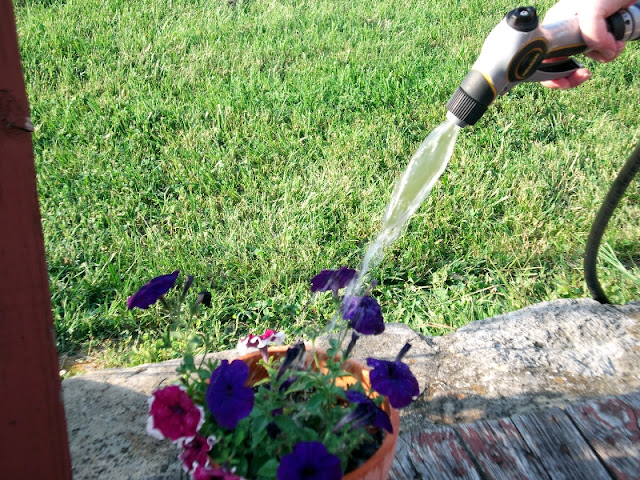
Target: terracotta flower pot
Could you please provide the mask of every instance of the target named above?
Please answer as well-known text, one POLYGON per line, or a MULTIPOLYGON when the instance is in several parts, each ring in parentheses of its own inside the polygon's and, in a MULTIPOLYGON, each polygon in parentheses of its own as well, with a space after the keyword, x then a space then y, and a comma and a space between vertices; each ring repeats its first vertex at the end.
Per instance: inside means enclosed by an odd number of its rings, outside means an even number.
MULTIPOLYGON (((343 480, 386 480, 394 460, 399 430, 399 411, 391 406, 386 398, 381 407, 389 416, 393 429, 393 433, 386 432, 381 446, 373 456, 361 466, 343 476, 343 480)), ((369 371, 366 366, 350 358, 343 366, 343 370, 349 372, 353 377, 343 377, 337 379, 337 384, 344 387, 360 381, 366 390, 370 389, 369 371)), ((250 367, 249 383, 252 384, 262 379, 266 378, 267 374, 265 369, 258 364, 261 358, 260 352, 254 352, 237 358, 246 363, 250 367)), ((285 355, 288 347, 282 346, 268 348, 269 355, 277 359, 285 355)), ((321 367, 325 366, 327 358, 326 351, 316 348, 316 355, 321 367)), ((308 358, 309 364, 312 359, 308 358)))

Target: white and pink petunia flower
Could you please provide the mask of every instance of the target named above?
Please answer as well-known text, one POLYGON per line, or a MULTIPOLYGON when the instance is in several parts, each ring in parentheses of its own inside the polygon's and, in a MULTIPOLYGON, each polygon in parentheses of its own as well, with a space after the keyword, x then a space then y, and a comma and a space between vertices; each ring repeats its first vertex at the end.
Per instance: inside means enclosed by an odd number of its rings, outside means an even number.
POLYGON ((183 451, 180 453, 179 458, 183 463, 184 472, 193 473, 198 466, 205 467, 209 465, 209 453, 216 442, 216 439, 213 435, 206 438, 198 434, 196 434, 193 438, 185 440, 182 444, 183 451))
POLYGON ((244 480, 243 478, 236 475, 232 472, 229 472, 219 467, 213 467, 209 465, 205 467, 199 466, 194 470, 193 475, 193 480, 244 480))
POLYGON ((277 332, 271 329, 267 329, 262 335, 257 335, 251 334, 242 339, 238 343, 238 349, 241 354, 244 354, 265 348, 269 345, 283 345, 285 337, 285 332, 277 332))

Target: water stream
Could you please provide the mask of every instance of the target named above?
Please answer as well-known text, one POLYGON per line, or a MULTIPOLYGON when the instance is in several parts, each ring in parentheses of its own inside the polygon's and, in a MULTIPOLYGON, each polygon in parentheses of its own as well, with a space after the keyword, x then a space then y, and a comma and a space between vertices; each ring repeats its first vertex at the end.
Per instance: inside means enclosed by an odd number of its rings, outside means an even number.
POLYGON ((382 223, 382 228, 373 242, 369 244, 359 271, 358 277, 348 288, 347 295, 359 295, 367 274, 370 269, 375 267, 383 258, 385 248, 398 238, 405 228, 409 220, 430 192, 434 185, 445 169, 452 154, 460 128, 454 123, 447 119, 430 133, 420 146, 411 159, 405 171, 396 183, 382 223))

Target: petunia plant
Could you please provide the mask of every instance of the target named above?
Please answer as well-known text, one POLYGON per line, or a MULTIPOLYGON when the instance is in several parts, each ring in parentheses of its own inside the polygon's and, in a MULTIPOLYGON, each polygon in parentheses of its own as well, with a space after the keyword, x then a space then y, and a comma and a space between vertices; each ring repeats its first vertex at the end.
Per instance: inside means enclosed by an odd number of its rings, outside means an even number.
MULTIPOLYGON (((367 460, 379 447, 385 435, 394 432, 388 413, 381 407, 386 398, 392 408, 403 408, 419 395, 418 383, 403 359, 410 347, 407 343, 392 362, 368 357, 370 388, 357 381, 343 382, 351 375, 343 369, 360 335, 376 335, 382 333, 385 327, 380 306, 369 290, 356 296, 350 287, 357 279, 357 272, 345 266, 335 270, 324 270, 311 279, 311 291, 316 295, 330 291, 337 309, 326 330, 338 331, 331 340, 325 365, 319 363, 313 335, 308 344, 298 339, 278 358, 270 354, 269 346, 284 344, 285 333, 270 330, 241 339, 238 343, 239 353, 260 352, 260 365, 267 374, 258 378, 243 359, 216 361, 201 359, 198 363, 189 351, 178 370, 180 383, 157 389, 149 400, 148 433, 156 438, 169 439, 179 447, 183 469, 195 479, 300 480, 307 479, 338 480, 367 460)), ((178 314, 194 278, 189 275, 175 305, 165 298, 175 285, 180 272, 176 272, 154 278, 128 299, 128 308, 148 308, 159 300, 168 311, 178 314)), ((191 312, 207 300, 207 292, 200 292, 191 312)))

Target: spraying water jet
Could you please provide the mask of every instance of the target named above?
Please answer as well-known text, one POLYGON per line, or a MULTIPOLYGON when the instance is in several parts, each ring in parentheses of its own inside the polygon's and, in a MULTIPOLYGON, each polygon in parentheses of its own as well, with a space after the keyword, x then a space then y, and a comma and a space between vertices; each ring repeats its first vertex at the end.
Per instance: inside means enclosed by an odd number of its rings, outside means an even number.
MULTIPOLYGON (((403 231, 410 218, 425 199, 448 164, 460 129, 476 123, 498 96, 505 94, 519 83, 552 80, 567 77, 583 66, 571 55, 589 52, 582 35, 576 15, 541 26, 535 7, 517 7, 509 12, 487 37, 478 58, 447 104, 447 119, 428 135, 411 159, 406 169, 396 184, 385 214, 380 232, 367 249, 357 278, 348 286, 347 295, 359 295, 369 270, 381 261, 385 250, 403 231)), ((618 40, 627 41, 640 39, 640 1, 606 19, 608 30, 618 40)), ((596 256, 601 233, 609 218, 602 213, 595 222, 587 251, 596 256)), ((595 259, 585 259, 588 274, 587 283, 593 283, 595 259)), ((640 155, 635 154, 628 160, 634 164, 626 168, 635 174, 640 166, 640 155)), ((590 287, 598 301, 608 301, 598 286, 590 287)))

